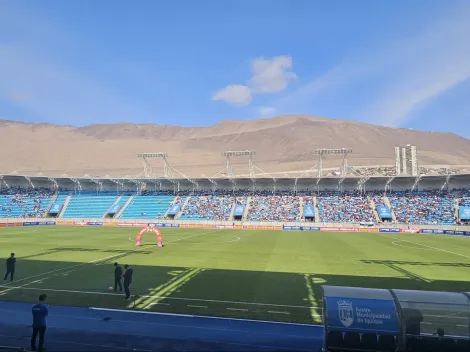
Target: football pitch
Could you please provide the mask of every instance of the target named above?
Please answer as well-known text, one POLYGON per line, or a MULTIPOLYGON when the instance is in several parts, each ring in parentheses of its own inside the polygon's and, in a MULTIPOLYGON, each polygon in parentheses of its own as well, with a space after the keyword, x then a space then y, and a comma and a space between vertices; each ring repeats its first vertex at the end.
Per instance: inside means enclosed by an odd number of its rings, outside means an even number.
POLYGON ((157 248, 154 233, 145 233, 141 248, 135 248, 135 236, 140 229, 112 227, 25 227, 0 229, 0 241, 1 255, 6 259, 12 251, 18 257, 14 283, 5 282, 0 288, 0 300, 35 302, 39 293, 47 293, 49 304, 143 310, 159 312, 315 324, 322 321, 322 303, 321 284, 332 285, 444 291, 470 291, 470 238, 440 235, 373 233, 298 232, 189 229, 162 229, 165 248, 157 248), (123 295, 109 292, 108 287, 113 285, 113 265, 114 261, 132 266, 134 270, 132 293, 136 299, 130 302, 123 300, 123 295))

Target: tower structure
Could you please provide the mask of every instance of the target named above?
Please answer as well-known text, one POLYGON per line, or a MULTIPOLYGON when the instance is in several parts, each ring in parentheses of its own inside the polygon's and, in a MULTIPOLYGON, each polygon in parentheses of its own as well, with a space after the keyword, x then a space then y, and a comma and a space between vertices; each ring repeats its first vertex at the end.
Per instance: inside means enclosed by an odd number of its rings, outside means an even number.
POLYGON ((395 147, 395 161, 396 175, 418 176, 419 172, 417 156, 417 147, 409 144, 401 147, 395 147))

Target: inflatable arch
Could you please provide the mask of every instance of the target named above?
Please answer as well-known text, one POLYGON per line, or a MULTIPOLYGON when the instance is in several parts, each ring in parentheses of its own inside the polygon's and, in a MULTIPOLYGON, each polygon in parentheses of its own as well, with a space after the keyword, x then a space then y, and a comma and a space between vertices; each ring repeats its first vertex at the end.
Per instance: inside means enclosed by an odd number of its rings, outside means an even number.
POLYGON ((148 226, 144 228, 137 234, 136 241, 136 247, 140 247, 141 245, 141 239, 144 233, 149 232, 154 232, 157 238, 158 247, 163 247, 162 235, 160 231, 156 228, 148 226))

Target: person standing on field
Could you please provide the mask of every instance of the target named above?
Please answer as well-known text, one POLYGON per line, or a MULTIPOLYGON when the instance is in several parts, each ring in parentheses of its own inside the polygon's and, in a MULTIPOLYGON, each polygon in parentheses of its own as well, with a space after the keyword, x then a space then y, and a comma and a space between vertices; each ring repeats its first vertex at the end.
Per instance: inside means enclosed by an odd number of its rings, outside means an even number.
POLYGON ((33 306, 32 309, 33 327, 33 331, 31 341, 31 350, 34 351, 43 352, 43 348, 46 329, 46 318, 48 315, 48 307, 45 303, 46 299, 47 299, 47 295, 41 294, 38 299, 38 303, 33 306), (38 349, 36 349, 36 340, 39 334, 39 340, 38 349))
POLYGON ((118 285, 121 293, 123 291, 122 282, 122 277, 123 273, 122 268, 116 261, 114 264, 114 279, 115 277, 114 284, 114 291, 112 291, 116 293, 118 285))
POLYGON ((8 277, 9 274, 10 276, 10 282, 12 282, 14 277, 16 260, 15 255, 15 253, 11 253, 10 257, 6 260, 6 273, 4 277, 4 281, 6 281, 8 277))
POLYGON ((125 294, 125 298, 126 300, 130 300, 131 299, 130 292, 130 287, 129 287, 132 282, 133 270, 130 266, 126 264, 124 267, 125 269, 125 271, 123 275, 124 286, 125 294))

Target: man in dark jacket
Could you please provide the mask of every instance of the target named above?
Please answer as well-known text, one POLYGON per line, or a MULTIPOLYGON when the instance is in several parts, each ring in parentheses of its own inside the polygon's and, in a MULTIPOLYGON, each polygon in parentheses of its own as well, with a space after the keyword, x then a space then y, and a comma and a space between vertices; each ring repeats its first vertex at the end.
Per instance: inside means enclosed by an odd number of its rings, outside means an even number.
POLYGON ((114 264, 114 293, 115 291, 116 293, 118 285, 121 293, 123 291, 122 284, 122 275, 123 273, 122 268, 116 261, 114 264))
POLYGON ((15 253, 11 253, 11 255, 6 261, 6 273, 4 277, 4 281, 6 281, 8 277, 9 274, 10 276, 10 281, 12 282, 14 277, 16 260, 15 255, 15 253))
POLYGON ((125 271, 123 275, 124 286, 125 294, 126 295, 125 298, 126 300, 130 300, 131 299, 130 294, 130 284, 132 283, 133 269, 126 264, 124 267, 125 269, 125 271))

